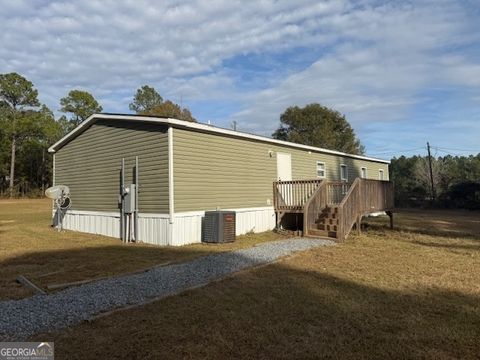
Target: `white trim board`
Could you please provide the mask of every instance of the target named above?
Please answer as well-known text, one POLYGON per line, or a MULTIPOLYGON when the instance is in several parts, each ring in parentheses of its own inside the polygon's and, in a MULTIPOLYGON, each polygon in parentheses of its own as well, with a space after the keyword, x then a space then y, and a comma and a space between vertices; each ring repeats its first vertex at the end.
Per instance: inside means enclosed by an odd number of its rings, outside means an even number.
POLYGON ((174 220, 174 171, 173 148, 173 127, 169 126, 168 131, 168 175, 169 205, 169 209, 170 223, 173 224, 174 220))
POLYGON ((55 183, 55 177, 56 179, 55 173, 56 169, 55 158, 55 154, 53 154, 53 160, 52 158, 53 163, 52 165, 53 169, 51 170, 53 170, 52 175, 52 186, 53 186, 57 185, 55 183))
POLYGON ((73 130, 49 148, 48 151, 53 153, 71 138, 86 129, 94 122, 99 119, 105 119, 114 121, 139 121, 162 124, 176 127, 189 129, 196 131, 226 135, 241 138, 248 139, 290 147, 295 148, 323 153, 343 156, 358 159, 390 164, 389 160, 380 159, 366 156, 356 155, 346 153, 322 148, 299 144, 270 138, 262 136, 217 127, 210 125, 197 123, 171 118, 164 118, 147 116, 115 114, 93 114, 79 125, 73 130))

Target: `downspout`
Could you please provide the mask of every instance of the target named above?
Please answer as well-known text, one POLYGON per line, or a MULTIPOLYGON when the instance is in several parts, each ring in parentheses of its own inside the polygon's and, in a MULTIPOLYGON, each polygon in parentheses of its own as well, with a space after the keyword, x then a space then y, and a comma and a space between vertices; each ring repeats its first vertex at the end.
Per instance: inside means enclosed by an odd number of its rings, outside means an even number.
POLYGON ((169 125, 168 132, 168 180, 169 216, 168 237, 167 241, 169 245, 174 245, 174 185, 173 162, 173 127, 169 125))

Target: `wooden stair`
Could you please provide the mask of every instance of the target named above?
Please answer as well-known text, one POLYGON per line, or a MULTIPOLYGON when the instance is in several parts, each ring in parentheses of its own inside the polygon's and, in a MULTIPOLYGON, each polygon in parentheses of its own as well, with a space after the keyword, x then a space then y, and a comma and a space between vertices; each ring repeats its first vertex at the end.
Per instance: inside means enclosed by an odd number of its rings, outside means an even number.
POLYGON ((341 241, 345 240, 355 225, 359 228, 362 216, 373 212, 384 211, 390 216, 390 223, 393 227, 394 191, 392 182, 379 180, 356 178, 353 183, 347 183, 343 181, 330 181, 315 179, 307 180, 279 181, 273 182, 274 202, 277 224, 277 228, 281 227, 282 217, 288 213, 303 213, 303 227, 305 236, 327 237, 341 241))
POLYGON ((316 236, 327 237, 336 239, 339 224, 338 213, 338 207, 334 206, 326 206, 322 211, 315 222, 314 227, 309 229, 309 234, 316 236))

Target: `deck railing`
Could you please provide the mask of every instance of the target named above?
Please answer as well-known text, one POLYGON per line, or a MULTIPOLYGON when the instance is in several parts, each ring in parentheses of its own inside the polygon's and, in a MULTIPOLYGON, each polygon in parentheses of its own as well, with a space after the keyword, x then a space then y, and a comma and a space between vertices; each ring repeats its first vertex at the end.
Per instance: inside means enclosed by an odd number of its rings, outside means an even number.
MULTIPOLYGON (((273 183, 275 210, 281 214, 288 212, 304 212, 304 229, 307 235, 310 228, 314 225, 323 209, 336 206, 338 214, 338 226, 337 237, 340 241, 346 238, 355 224, 365 214, 381 211, 391 211, 394 207, 393 182, 357 178, 353 183, 334 181, 327 181, 319 179, 307 180, 277 181, 273 183)), ((280 218, 276 218, 279 224, 280 218)))
POLYGON ((327 205, 328 203, 328 185, 326 181, 322 181, 305 205, 303 214, 304 226, 304 231, 305 235, 309 235, 309 231, 312 224, 315 224, 320 214, 327 205))
POLYGON ((361 179, 357 178, 352 185, 347 193, 344 198, 338 206, 338 217, 339 221, 337 235, 338 240, 344 240, 350 231, 357 220, 362 207, 361 201, 360 190, 361 179))
POLYGON ((348 235, 356 222, 359 224, 361 216, 370 213, 381 211, 387 211, 392 210, 394 206, 393 183, 388 181, 364 179, 357 178, 352 185, 342 201, 338 206, 339 228, 337 234, 338 240, 344 240, 348 235))
POLYGON ((322 181, 321 179, 314 179, 310 180, 303 180, 281 181, 276 181, 273 183, 274 201, 275 210, 298 211, 302 211, 306 203, 318 187, 322 181))
POLYGON ((330 205, 338 205, 343 199, 347 193, 352 183, 351 183, 344 181, 328 181, 327 184, 327 203, 330 205))
POLYGON ((362 179, 361 184, 361 190, 362 202, 363 206, 362 211, 364 213, 369 213, 379 211, 383 211, 390 210, 394 208, 394 194, 393 183, 389 181, 374 180, 366 179, 362 179))

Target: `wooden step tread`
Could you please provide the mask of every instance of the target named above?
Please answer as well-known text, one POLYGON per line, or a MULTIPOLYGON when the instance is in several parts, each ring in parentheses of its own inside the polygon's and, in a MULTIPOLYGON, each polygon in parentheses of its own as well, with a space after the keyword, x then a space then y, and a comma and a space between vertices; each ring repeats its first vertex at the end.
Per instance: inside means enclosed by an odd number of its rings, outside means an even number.
POLYGON ((337 234, 336 231, 328 231, 316 229, 309 229, 308 234, 310 236, 315 236, 332 238, 336 239, 337 238, 337 234))
POLYGON ((330 214, 337 214, 338 212, 338 207, 327 207, 322 210, 322 213, 327 214, 327 213, 330 214))
POLYGON ((335 233, 338 229, 338 226, 336 225, 322 224, 318 224, 317 227, 318 230, 334 231, 335 233))
POLYGON ((317 225, 317 228, 321 230, 326 230, 337 231, 337 225, 331 224, 321 224, 317 225), (320 228, 320 226, 323 226, 323 228, 320 228))
POLYGON ((335 226, 339 225, 339 224, 338 220, 334 219, 329 219, 331 220, 317 220, 315 223, 315 224, 320 225, 335 225, 335 226))

